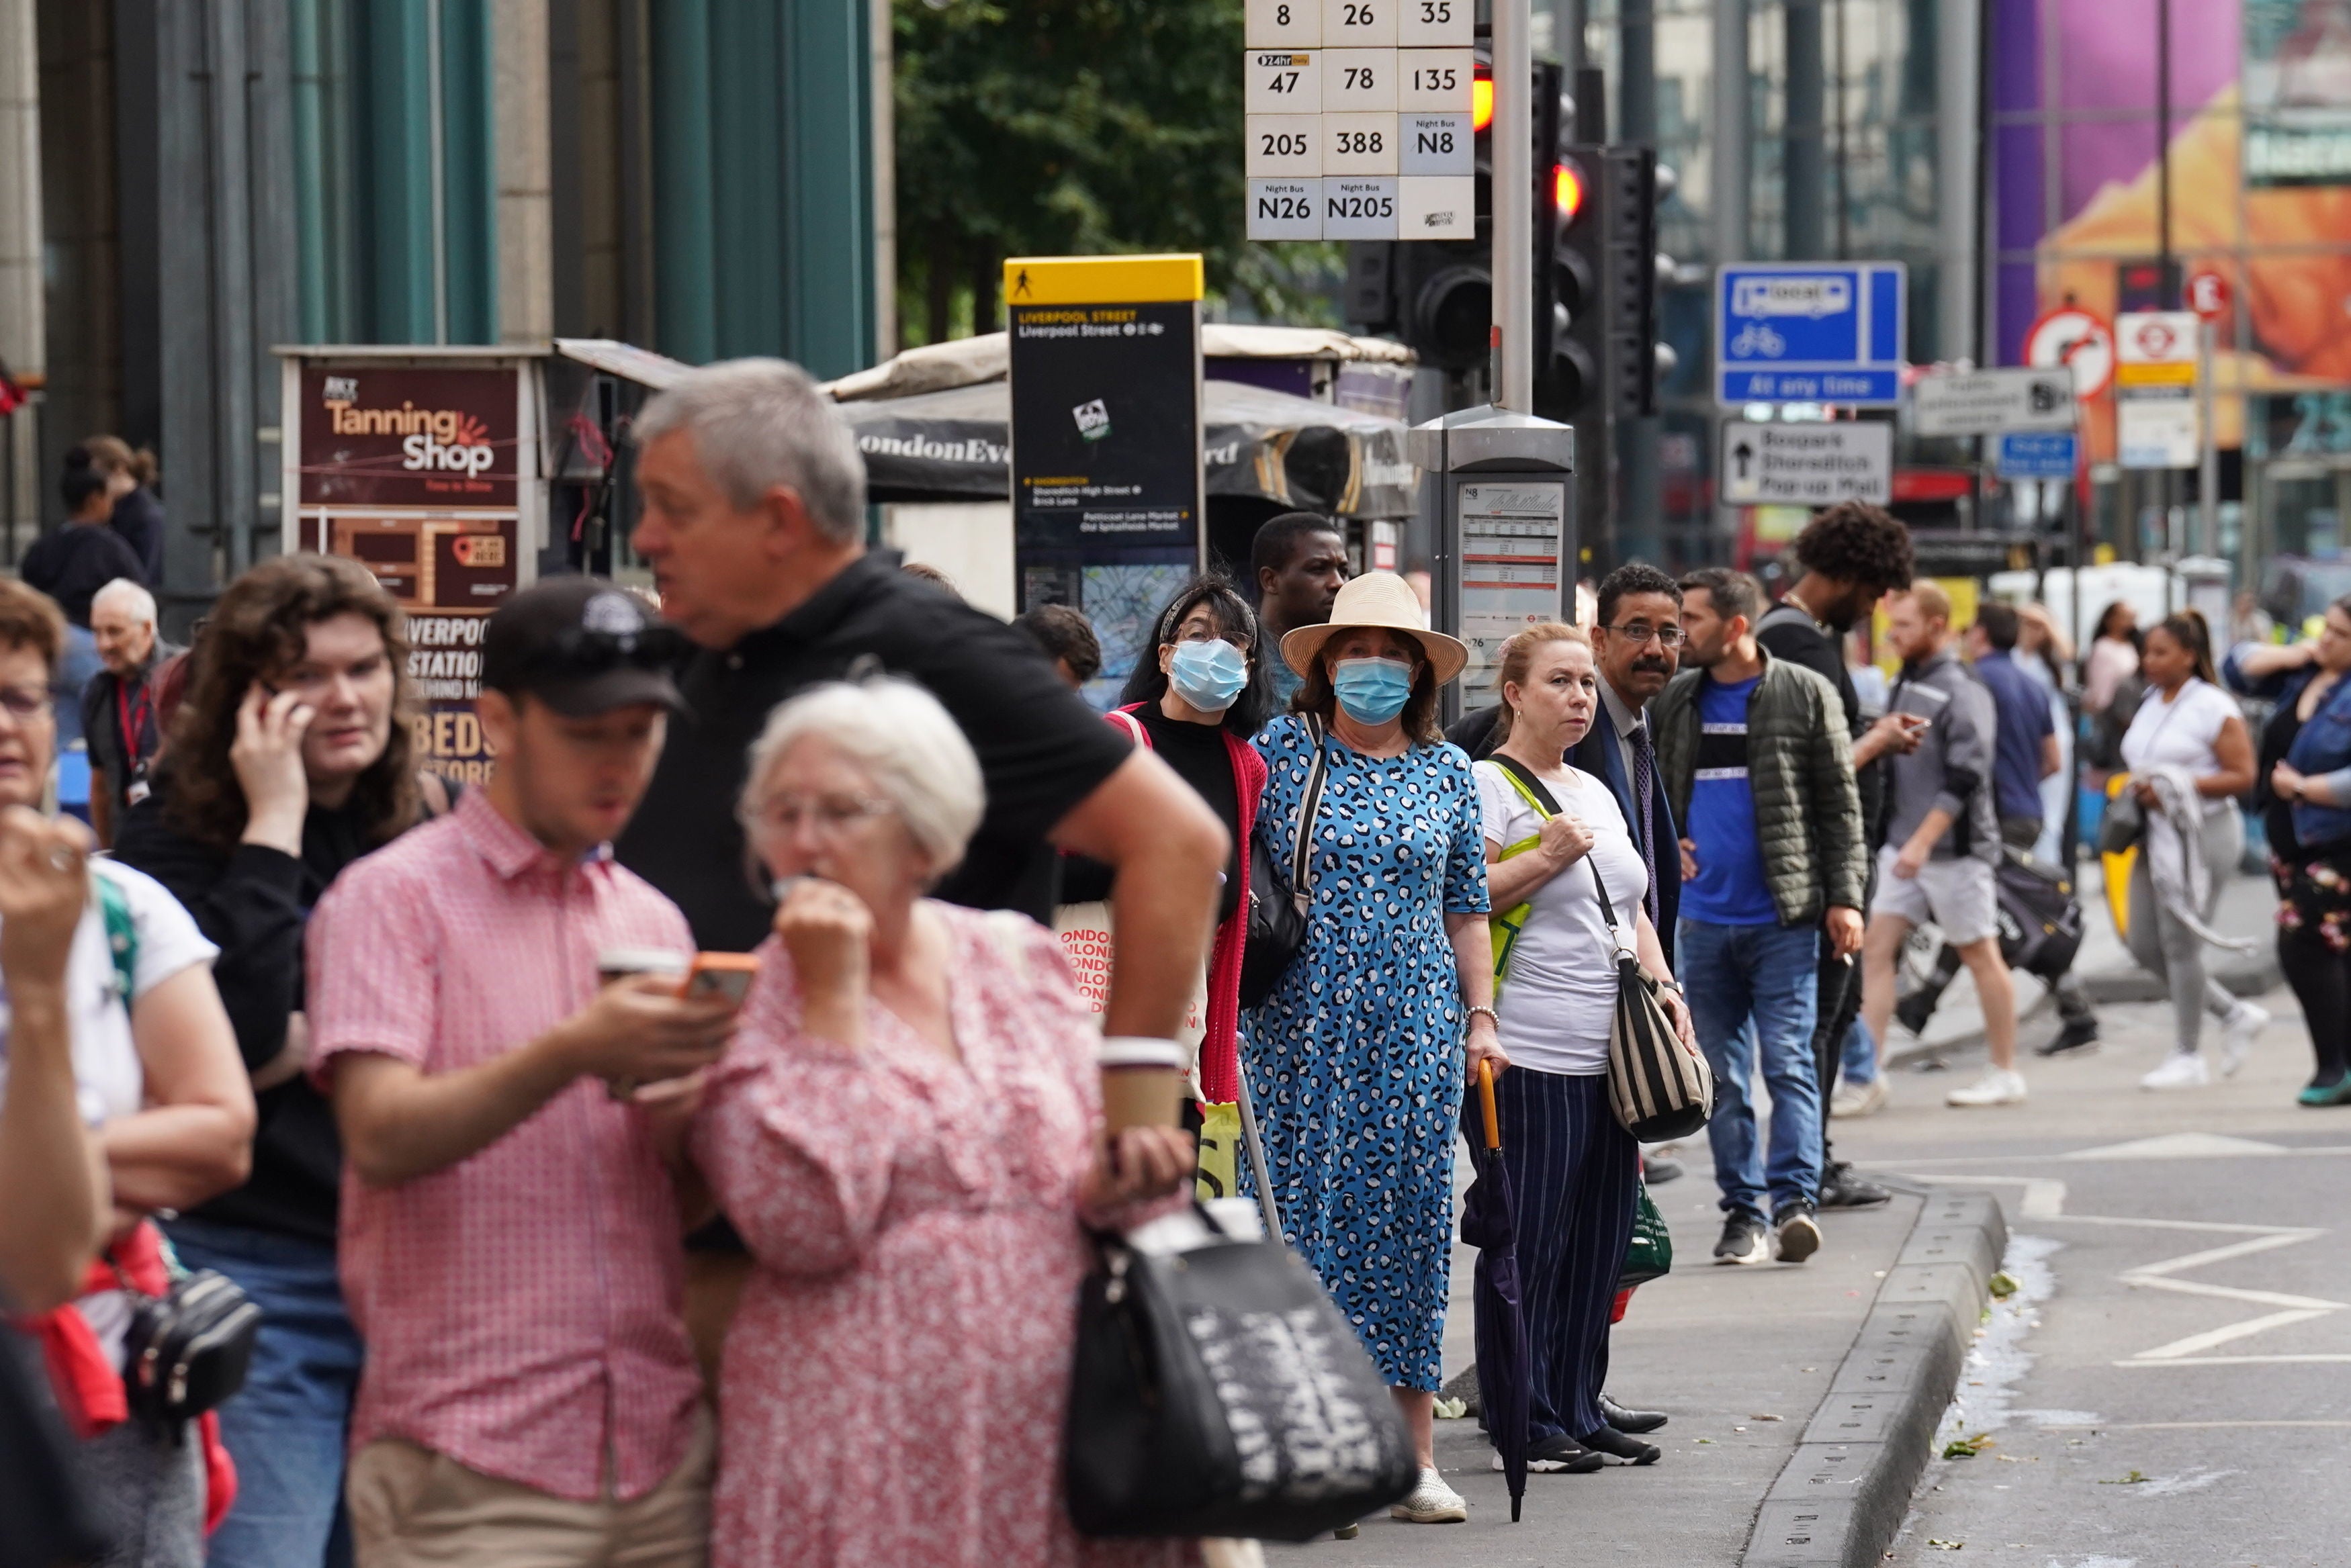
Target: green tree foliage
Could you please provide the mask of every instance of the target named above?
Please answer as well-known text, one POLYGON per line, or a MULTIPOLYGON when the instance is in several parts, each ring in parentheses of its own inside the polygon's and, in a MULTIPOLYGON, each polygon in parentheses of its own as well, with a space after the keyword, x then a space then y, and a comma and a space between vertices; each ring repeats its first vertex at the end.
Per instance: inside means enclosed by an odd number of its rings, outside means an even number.
POLYGON ((1205 255, 1208 289, 1270 317, 1303 321, 1326 317, 1331 255, 1315 247, 1284 247, 1280 255, 1245 242, 1242 174, 1242 0, 894 0, 897 212, 902 317, 933 341, 967 322, 971 331, 994 330, 1005 256, 1198 250, 1205 255))

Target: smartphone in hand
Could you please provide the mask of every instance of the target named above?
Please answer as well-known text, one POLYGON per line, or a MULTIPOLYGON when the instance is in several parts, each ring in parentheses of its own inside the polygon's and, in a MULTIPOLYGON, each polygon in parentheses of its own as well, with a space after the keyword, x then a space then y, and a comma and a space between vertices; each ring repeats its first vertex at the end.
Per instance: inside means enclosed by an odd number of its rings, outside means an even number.
POLYGON ((683 999, 724 998, 737 1005, 743 1003, 758 967, 758 959, 746 953, 705 952, 695 955, 678 992, 683 999))

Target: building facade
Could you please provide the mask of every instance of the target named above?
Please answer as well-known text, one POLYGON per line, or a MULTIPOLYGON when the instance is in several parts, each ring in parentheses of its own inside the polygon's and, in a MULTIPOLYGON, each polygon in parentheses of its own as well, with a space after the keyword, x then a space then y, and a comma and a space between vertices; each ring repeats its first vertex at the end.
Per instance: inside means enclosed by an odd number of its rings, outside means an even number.
POLYGON ((557 336, 619 337, 691 362, 756 353, 790 357, 827 378, 872 364, 891 338, 887 5, 872 0, 0 0, 0 358, 45 382, 37 443, 20 416, 11 520, 55 519, 54 480, 65 447, 103 431, 158 451, 171 521, 165 597, 185 607, 278 545, 277 344, 534 343, 557 336))

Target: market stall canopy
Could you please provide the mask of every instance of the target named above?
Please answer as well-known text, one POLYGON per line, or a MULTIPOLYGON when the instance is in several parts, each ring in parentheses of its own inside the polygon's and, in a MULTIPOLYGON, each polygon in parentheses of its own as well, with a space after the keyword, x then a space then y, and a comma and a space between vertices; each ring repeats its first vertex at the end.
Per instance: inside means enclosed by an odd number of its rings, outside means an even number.
MULTIPOLYGON (((880 365, 826 384, 827 391, 839 402, 904 398, 1001 379, 1007 373, 1007 334, 998 332, 910 348, 880 365)), ((1201 327, 1203 357, 1209 359, 1312 359, 1344 363, 1367 362, 1409 367, 1414 363, 1413 351, 1397 342, 1325 329, 1207 322, 1201 327)))
MULTIPOLYGON (((1404 456, 1405 427, 1398 421, 1238 382, 1209 379, 1204 383, 1204 442, 1207 493, 1259 497, 1284 505, 1351 516, 1395 517, 1414 511, 1417 472, 1404 456)), ((912 395, 844 401, 840 410, 853 431, 866 461, 870 494, 877 502, 1008 501, 1009 384, 1003 379, 998 335, 997 379, 912 395)))

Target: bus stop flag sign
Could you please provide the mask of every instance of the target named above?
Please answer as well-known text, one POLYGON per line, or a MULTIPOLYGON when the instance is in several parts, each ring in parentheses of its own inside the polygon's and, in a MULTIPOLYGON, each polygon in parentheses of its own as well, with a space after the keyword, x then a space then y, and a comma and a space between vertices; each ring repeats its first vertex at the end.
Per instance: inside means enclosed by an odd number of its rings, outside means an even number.
POLYGON ((1906 272, 1900 263, 1867 262, 1845 264, 1736 264, 1719 268, 1715 296, 1716 396, 1723 405, 1818 403, 1865 407, 1898 406, 1905 337, 1906 272))

